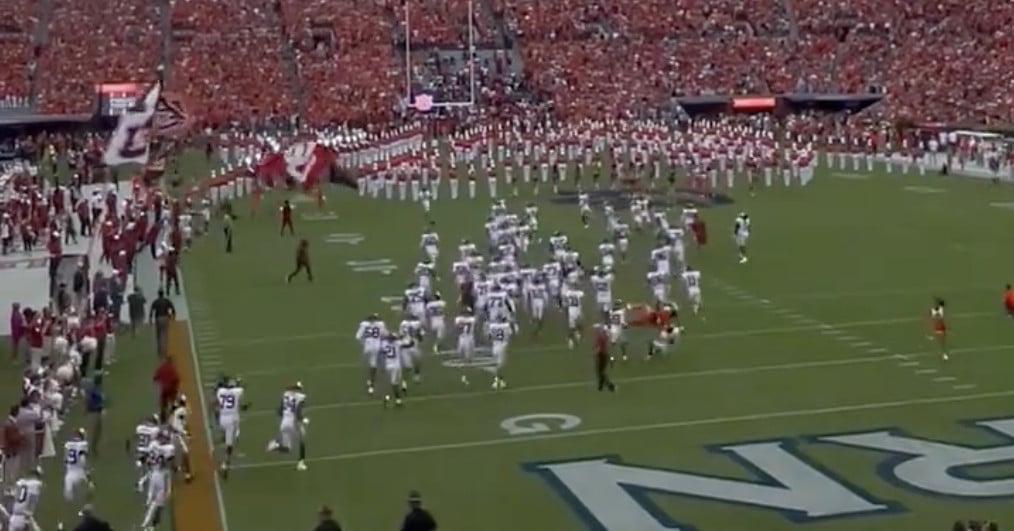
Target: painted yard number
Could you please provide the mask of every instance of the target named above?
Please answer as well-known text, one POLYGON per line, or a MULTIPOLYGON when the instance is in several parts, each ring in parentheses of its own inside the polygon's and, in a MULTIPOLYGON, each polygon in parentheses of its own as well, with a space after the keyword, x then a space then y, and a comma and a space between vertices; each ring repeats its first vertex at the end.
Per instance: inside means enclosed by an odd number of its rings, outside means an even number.
POLYGON ((363 273, 370 272, 374 272, 389 276, 398 267, 388 259, 375 259, 377 260, 353 261, 345 262, 353 271, 363 273))
POLYGON ((362 234, 356 233, 331 233, 324 237, 324 242, 328 244, 338 244, 357 245, 366 239, 362 234))
POLYGON ((581 419, 575 415, 556 413, 537 413, 508 418, 501 422, 501 428, 512 436, 532 435, 556 431, 568 431, 577 428, 581 423, 581 419))

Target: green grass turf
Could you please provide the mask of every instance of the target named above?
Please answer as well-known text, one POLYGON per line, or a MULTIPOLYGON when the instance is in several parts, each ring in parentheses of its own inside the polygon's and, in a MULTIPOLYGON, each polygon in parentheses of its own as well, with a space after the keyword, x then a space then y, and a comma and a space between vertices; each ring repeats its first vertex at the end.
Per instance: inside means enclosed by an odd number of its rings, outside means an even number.
MULTIPOLYGON (((185 257, 185 281, 204 384, 224 370, 244 377, 253 409, 245 416, 237 469, 222 486, 229 530, 262 531, 311 525, 316 507, 328 502, 348 529, 394 528, 407 490, 419 488, 444 529, 586 529, 585 523, 545 481, 522 468, 525 463, 614 455, 631 464, 755 480, 742 465, 705 447, 774 438, 796 441, 802 455, 875 498, 904 506, 905 512, 811 523, 807 527, 831 530, 943 526, 959 516, 1011 520, 1008 502, 929 496, 885 482, 875 470, 883 455, 802 440, 806 436, 890 427, 965 444, 996 444, 1002 441, 956 421, 1009 415, 1011 322, 999 315, 999 298, 1013 254, 1005 240, 1011 212, 987 204, 1014 200, 1014 191, 973 180, 874 175, 870 180, 836 179, 825 172, 807 189, 761 189, 755 198, 736 189, 735 204, 703 211, 712 236, 707 248, 690 252, 691 263, 703 272, 707 321, 686 316, 687 335, 668 359, 641 361, 648 337, 642 330, 632 333, 632 360, 612 371, 621 389, 615 396, 593 391, 589 345, 567 351, 558 314, 538 340, 524 330, 511 347, 507 392, 489 392, 487 374, 474 370, 472 388, 463 388, 455 371, 428 357, 424 383, 415 387, 403 411, 387 411, 365 393, 359 348, 351 338, 361 317, 378 310, 394 325, 397 315, 379 298, 401 294, 415 260, 424 216, 414 203, 364 200, 346 192, 331 192, 326 210, 338 213, 337 221, 297 221, 297 232, 312 241, 316 283, 282 284, 291 265, 294 239, 278 237, 273 205, 289 195, 267 195, 261 217, 239 219, 235 254, 224 255, 217 230, 185 257), (309 470, 302 473, 262 449, 277 427, 273 411, 283 386, 300 379, 310 396, 309 470), (574 430, 510 437, 499 425, 506 418, 537 413, 570 414, 583 421, 574 430), (948 299, 954 357, 944 365, 927 339, 925 316, 934 294, 948 299), (728 232, 738 210, 747 210, 754 220, 751 264, 739 266, 728 232), (352 272, 345 262, 387 258, 399 267, 392 275, 352 272), (358 245, 324 243, 332 233, 360 233, 366 238, 358 245), (939 193, 913 192, 911 186, 935 187, 939 193)), ((119 527, 137 524, 142 500, 132 493, 133 469, 121 443, 153 403, 148 338, 120 344, 124 353, 109 379, 110 409, 97 469, 99 510, 119 527)), ((670 519, 702 529, 784 528, 795 524, 770 510, 656 493, 650 498, 670 519)), ((436 201, 433 215, 442 238, 441 290, 452 294, 448 268, 460 237, 483 242, 481 225, 490 203, 481 184, 480 200, 436 201)), ((562 229, 588 260, 602 235, 601 218, 587 231, 580 227, 576 206, 552 204, 544 189, 539 201, 542 234, 562 229)), ((620 267, 614 294, 632 303, 650 297, 642 282, 649 237, 634 239, 631 262, 620 267)), ((60 473, 50 466, 41 524, 46 528, 72 511, 59 505, 60 473)), ((975 467, 973 478, 1004 478, 1009 466, 975 467)), ((189 157, 180 170, 185 176, 205 173, 202 157, 189 157)), ((316 213, 316 206, 300 205, 299 212, 316 213)), ((516 211, 530 198, 509 201, 516 211)))
MULTIPOLYGON (((423 217, 418 204, 365 200, 350 193, 331 193, 327 210, 339 213, 336 221, 297 221, 297 235, 311 239, 317 282, 284 284, 282 278, 291 266, 294 237, 280 237, 273 213, 237 222, 237 252, 224 255, 217 235, 202 242, 186 257, 185 280, 189 304, 201 306, 193 322, 205 384, 222 370, 244 377, 253 408, 245 417, 237 469, 222 487, 230 529, 266 531, 284 523, 308 526, 319 503, 330 503, 348 529, 390 529, 402 513, 404 493, 419 488, 445 530, 584 529, 583 521, 545 482, 521 467, 526 463, 616 454, 629 463, 752 480, 747 468, 704 449, 709 445, 898 426, 919 435, 975 444, 998 442, 955 421, 1009 414, 1012 322, 1000 314, 1000 296, 1014 252, 1005 242, 1012 212, 987 205, 1014 197, 1014 190, 973 180, 875 175, 871 180, 835 179, 823 171, 809 188, 763 189, 753 198, 736 189, 734 205, 705 210, 712 242, 690 253, 690 262, 703 272, 707 320, 687 316, 684 342, 668 358, 642 362, 647 336, 635 331, 631 349, 639 356, 613 370, 621 391, 614 395, 594 391, 588 344, 567 351, 558 314, 538 340, 525 329, 511 346, 507 392, 489 392, 487 374, 475 370, 471 389, 460 385, 457 372, 428 357, 424 383, 415 387, 403 411, 386 410, 365 394, 359 347, 351 337, 361 317, 378 310, 394 325, 397 315, 379 298, 401 294, 416 260, 423 217), (309 471, 298 473, 291 462, 263 453, 264 443, 276 433, 273 409, 284 385, 300 380, 309 394, 309 471), (510 416, 557 412, 581 418, 573 431, 510 437, 499 424, 510 416), (944 364, 927 338, 926 315, 933 295, 947 298, 955 354, 944 364), (729 232, 736 211, 747 210, 755 222, 750 265, 738 265, 729 232), (351 272, 346 262, 388 258, 399 267, 392 275, 351 272), (358 245, 324 243, 330 233, 360 233, 366 238, 358 245), (909 186, 935 187, 939 193, 915 193, 909 186)), ((887 483, 874 472, 882 456, 869 451, 803 442, 799 452, 875 497, 906 507, 902 513, 812 523, 813 529, 938 528, 961 516, 1009 520, 1014 513, 1007 502, 928 496, 887 483)), ((773 511, 656 493, 650 497, 670 518, 702 529, 777 528, 793 525, 773 511)), ((452 293, 448 269, 459 238, 484 241, 480 229, 489 205, 482 185, 482 200, 436 201, 433 215, 443 242, 439 268, 443 293, 452 293)), ((600 217, 588 231, 580 227, 576 206, 553 205, 542 191, 541 233, 562 229, 588 260, 603 233, 600 217)), ((630 302, 649 299, 642 281, 649 237, 637 236, 630 263, 620 266, 614 294, 630 302)), ((1000 466, 976 469, 987 478, 1010 472, 1000 466)), ((528 198, 508 201, 516 211, 528 198)))

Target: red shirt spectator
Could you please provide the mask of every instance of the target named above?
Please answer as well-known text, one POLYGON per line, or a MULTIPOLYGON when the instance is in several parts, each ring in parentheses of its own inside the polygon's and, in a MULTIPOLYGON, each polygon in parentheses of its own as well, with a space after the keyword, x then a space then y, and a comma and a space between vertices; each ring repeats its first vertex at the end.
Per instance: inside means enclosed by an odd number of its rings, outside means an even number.
POLYGON ((175 399, 179 390, 180 378, 179 374, 172 361, 172 357, 166 357, 158 366, 155 371, 153 376, 153 380, 156 384, 159 397, 160 406, 163 412, 170 406, 175 399))

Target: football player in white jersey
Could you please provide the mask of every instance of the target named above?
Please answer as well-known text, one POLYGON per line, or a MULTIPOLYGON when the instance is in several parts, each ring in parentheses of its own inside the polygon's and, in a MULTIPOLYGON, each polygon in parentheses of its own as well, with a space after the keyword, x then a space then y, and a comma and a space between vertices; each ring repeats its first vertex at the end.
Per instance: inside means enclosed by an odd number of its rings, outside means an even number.
POLYGON ((538 335, 542 328, 544 321, 546 305, 549 296, 547 286, 544 280, 544 275, 540 273, 536 273, 533 277, 528 293, 530 309, 530 315, 534 328, 534 335, 538 335))
POLYGON ((162 511, 171 494, 171 487, 175 458, 175 448, 171 441, 171 435, 166 431, 161 431, 155 440, 150 444, 147 452, 149 457, 149 475, 145 513, 141 528, 145 531, 154 530, 161 520, 162 511))
POLYGON ((608 326, 608 331, 610 343, 615 346, 619 346, 621 353, 621 357, 624 362, 628 359, 627 352, 627 344, 626 331, 628 324, 626 315, 627 311, 626 305, 617 299, 609 313, 608 326))
POLYGON ((377 314, 372 314, 359 323, 359 327, 356 333, 356 340, 361 344, 365 363, 367 368, 367 391, 371 396, 374 392, 374 385, 378 368, 380 347, 384 336, 388 333, 387 327, 377 314))
POLYGON ((739 263, 744 264, 748 262, 747 251, 747 244, 750 234, 751 221, 749 217, 746 213, 740 213, 737 217, 734 224, 733 234, 740 256, 739 263))
POLYGON ((495 371, 492 387, 495 390, 506 388, 506 383, 502 376, 507 356, 507 350, 511 337, 516 330, 515 325, 504 316, 498 316, 497 320, 490 323, 488 334, 490 339, 492 355, 495 361, 495 371))
POLYGON ((664 302, 668 300, 668 296, 669 280, 667 275, 657 270, 652 270, 646 275, 646 279, 656 303, 664 302))
POLYGON ((155 439, 159 431, 160 420, 156 414, 143 420, 135 429, 134 437, 133 441, 128 439, 126 446, 129 452, 132 442, 135 449, 135 463, 140 475, 136 483, 138 492, 144 492, 148 478, 148 457, 147 452, 151 444, 155 439))
POLYGON ((600 260, 602 267, 612 270, 615 264, 616 245, 610 240, 606 239, 599 244, 598 248, 600 256, 600 260))
POLYGON ((568 347, 573 349, 576 343, 580 340, 581 333, 582 302, 584 293, 575 286, 567 285, 561 293, 561 299, 567 316, 568 330, 568 347))
POLYGON ((439 352, 446 334, 446 320, 445 316, 446 306, 446 302, 443 300, 439 291, 435 291, 426 304, 426 313, 428 326, 434 337, 432 349, 435 354, 439 352))
POLYGON ((666 241, 676 262, 678 268, 685 268, 686 262, 686 253, 685 248, 684 233, 683 229, 677 228, 672 228, 667 233, 666 241))
POLYGON ((700 314, 702 308, 701 281, 700 272, 688 266, 686 270, 681 274, 687 297, 691 305, 692 310, 694 314, 700 314))
MULTIPOLYGON (((410 315, 406 315, 399 325, 399 334, 401 337, 399 351, 402 356, 402 362, 403 368, 412 370, 413 374, 413 381, 417 382, 421 380, 421 372, 422 358, 421 345, 424 335, 423 322, 410 315)), ((403 390, 407 390, 407 384, 402 380, 403 390)))
POLYGON ((671 252, 668 246, 660 242, 650 253, 650 260, 653 266, 653 269, 666 276, 671 275, 671 263, 670 265, 671 252))
MULTIPOLYGON (((461 314, 456 317, 454 323, 457 335, 457 351, 462 361, 462 368, 465 369, 470 366, 474 356, 475 348, 475 337, 476 319, 469 308, 463 308, 461 314)), ((463 369, 461 380, 463 384, 468 385, 469 381, 463 369)))
POLYGON ((244 389, 237 380, 230 378, 216 392, 216 400, 215 405, 219 426, 223 436, 225 448, 225 454, 219 468, 223 476, 227 478, 234 450, 234 446, 240 433, 240 411, 243 406, 242 401, 244 389))
POLYGON ((626 260, 629 247, 629 235, 630 231, 628 225, 624 223, 617 223, 613 226, 612 233, 612 237, 621 260, 626 260))
POLYGON ((270 452, 288 453, 295 446, 298 452, 297 470, 302 471, 307 469, 305 462, 306 457, 305 432, 305 427, 310 421, 304 414, 304 409, 306 401, 306 395, 300 382, 295 382, 282 393, 278 411, 280 419, 278 438, 270 440, 266 449, 270 452))
POLYGON ((596 268, 590 278, 591 285, 595 294, 597 308, 603 317, 607 316, 613 306, 612 291, 613 275, 606 268, 596 268))
POLYGON ((468 262, 468 259, 477 253, 477 249, 475 244, 464 238, 458 246, 459 254, 459 260, 468 262))
MULTIPOLYGON (((89 446, 84 428, 78 429, 71 439, 64 443, 64 459, 65 471, 63 489, 64 498, 67 503, 74 503, 78 501, 78 496, 82 486, 86 487, 84 492, 86 500, 92 489, 88 465, 89 446)), ((62 527, 62 522, 58 527, 62 527)))
POLYGON ((192 475, 189 457, 189 450, 187 442, 189 438, 188 423, 189 410, 185 395, 180 395, 173 405, 169 420, 169 425, 177 451, 176 454, 181 462, 183 472, 186 481, 192 481, 192 475))
POLYGON ((426 259, 417 264, 414 271, 417 280, 416 284, 421 291, 425 294, 429 293, 436 279, 436 272, 434 263, 430 260, 426 259))
POLYGON ((17 480, 14 486, 14 495, 7 527, 8 531, 35 531, 39 529, 34 518, 34 511, 36 510, 43 486, 41 469, 36 468, 25 477, 17 480))
POLYGON ((586 229, 588 228, 591 215, 590 199, 589 194, 581 192, 578 196, 578 205, 582 224, 586 229))
POLYGON ((402 404, 402 390, 404 386, 402 375, 403 358, 400 352, 400 341, 399 337, 393 334, 388 334, 384 339, 381 346, 381 356, 390 384, 390 394, 385 394, 384 401, 385 408, 391 401, 393 396, 395 406, 400 407, 402 404))
POLYGON ((420 243, 420 247, 424 253, 428 258, 430 262, 434 262, 438 259, 439 253, 438 247, 439 243, 439 236, 435 229, 434 224, 431 223, 428 231, 421 235, 420 243))
POLYGON ((476 309, 478 313, 477 318, 485 318, 485 315, 487 299, 491 291, 494 284, 485 274, 480 272, 473 283, 473 287, 475 298, 476 309))
POLYGON ((454 278, 455 284, 459 289, 471 278, 471 266, 467 260, 460 260, 462 261, 457 261, 452 264, 452 274, 454 278))
POLYGON ((565 253, 566 253, 569 240, 567 236, 558 231, 549 237, 549 251, 554 260, 558 261, 562 260, 565 253))
POLYGON ((485 309, 487 318, 491 321, 497 321, 501 319, 514 320, 515 309, 509 294, 500 283, 493 285, 492 289, 486 299, 485 309))
POLYGON ((426 291, 415 283, 410 283, 408 287, 404 292, 404 296, 402 308, 404 312, 406 312, 419 319, 424 318, 425 307, 426 291))

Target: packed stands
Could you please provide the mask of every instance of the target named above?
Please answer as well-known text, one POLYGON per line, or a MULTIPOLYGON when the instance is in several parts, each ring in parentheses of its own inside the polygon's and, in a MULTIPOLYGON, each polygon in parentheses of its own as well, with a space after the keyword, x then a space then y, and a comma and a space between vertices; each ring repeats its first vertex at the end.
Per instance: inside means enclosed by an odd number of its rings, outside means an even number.
MULTIPOLYGON (((599 1, 473 0, 473 19, 479 51, 498 53, 506 60, 481 58, 476 69, 479 102, 497 106, 519 97, 551 101, 562 116, 629 115, 668 103, 676 95, 802 92, 885 92, 885 102, 868 112, 875 117, 1014 123, 1014 2, 942 0, 934 3, 893 0, 715 0, 607 0, 599 1), (503 42, 509 51, 492 52, 503 42)), ((393 0, 256 0, 240 3, 211 0, 174 0, 171 11, 170 88, 184 94, 193 113, 211 126, 302 112, 307 123, 386 121, 399 115, 406 85, 404 3, 393 0)), ((151 79, 162 53, 157 9, 139 0, 111 0, 112 8, 98 10, 92 1, 55 0, 50 43, 41 53, 39 83, 43 111, 80 112, 92 109, 94 83, 151 79)), ((413 50, 426 58, 412 61, 410 82, 419 90, 433 90, 438 100, 465 101, 468 59, 449 60, 446 55, 463 51, 468 37, 468 0, 412 0, 409 4, 409 36, 413 50)), ((15 0, 12 19, 0 24, 0 58, 22 67, 0 71, 0 96, 28 96, 33 2, 15 0)))
POLYGON ((306 122, 316 125, 337 122, 362 122, 389 120, 393 115, 398 96, 404 91, 403 71, 397 67, 393 51, 394 35, 394 11, 386 2, 366 0, 288 0, 282 4, 281 14, 287 33, 293 41, 302 84, 305 88, 306 122))
POLYGON ((34 58, 31 41, 37 20, 35 15, 36 3, 31 0, 11 0, 4 3, 4 16, 0 18, 0 61, 4 66, 0 71, 0 97, 10 104, 21 103, 29 96, 30 83, 29 78, 34 58))
POLYGON ((221 2, 214 0, 178 0, 173 3, 171 17, 173 39, 171 52, 172 62, 168 89, 182 93, 193 113, 206 126, 219 126, 234 122, 258 121, 273 116, 290 116, 297 110, 288 73, 282 57, 283 39, 281 23, 272 0, 252 0, 244 2, 221 2))
MULTIPOLYGON (((412 47, 438 47, 454 49, 466 49, 469 41, 468 24, 469 0, 411 0, 406 2, 408 10, 407 25, 405 11, 399 6, 394 15, 397 25, 397 40, 403 43, 406 33, 410 34, 410 42, 412 47)), ((489 46, 493 41, 496 34, 493 22, 483 14, 481 1, 472 0, 473 41, 476 46, 489 46)))
POLYGON ((902 0, 860 0, 856 1, 792 0, 798 24, 802 34, 834 39, 837 44, 831 55, 832 82, 843 91, 866 91, 872 88, 884 89, 887 99, 873 111, 878 115, 934 121, 1014 122, 1014 3, 1008 2, 943 0, 939 2, 906 2, 902 0))
POLYGON ((96 101, 94 85, 102 83, 139 82, 154 80, 161 53, 162 37, 158 26, 159 14, 155 4, 141 0, 53 0, 53 10, 49 28, 49 42, 40 59, 39 106, 43 112, 58 113, 84 113, 94 111, 96 101))

